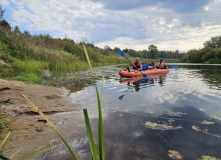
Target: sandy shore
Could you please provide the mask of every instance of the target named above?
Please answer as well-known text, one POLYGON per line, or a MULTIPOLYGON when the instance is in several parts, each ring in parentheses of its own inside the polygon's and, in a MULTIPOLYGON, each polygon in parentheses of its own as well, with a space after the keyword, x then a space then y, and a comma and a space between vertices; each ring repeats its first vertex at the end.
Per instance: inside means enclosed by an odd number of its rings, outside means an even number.
MULTIPOLYGON (((21 153, 17 155, 14 159, 16 159, 20 157, 32 149, 36 148, 42 145, 50 146, 52 140, 59 139, 58 135, 55 132, 48 124, 44 122, 42 118, 19 96, 11 90, 0 91, 0 97, 1 113, 6 115, 11 124, 10 128, 12 131, 9 141, 4 145, 3 150, 3 155, 10 157, 14 153, 20 148, 26 146, 21 153)), ((0 79, 0 89, 6 87, 12 88, 16 89, 22 93, 32 101, 39 109, 43 111, 64 136, 68 133, 73 132, 74 127, 74 133, 77 137, 81 136, 85 134, 85 129, 83 115, 81 108, 81 106, 71 103, 71 100, 67 98, 68 91, 64 88, 58 88, 49 86, 33 84, 26 84, 22 82, 5 80, 0 79), (71 118, 67 118, 64 114, 54 114, 57 113, 67 113, 72 113, 71 118), (66 123, 71 122, 72 127, 67 127, 66 123)), ((10 131, 4 129, 1 135, 3 137, 10 131)))

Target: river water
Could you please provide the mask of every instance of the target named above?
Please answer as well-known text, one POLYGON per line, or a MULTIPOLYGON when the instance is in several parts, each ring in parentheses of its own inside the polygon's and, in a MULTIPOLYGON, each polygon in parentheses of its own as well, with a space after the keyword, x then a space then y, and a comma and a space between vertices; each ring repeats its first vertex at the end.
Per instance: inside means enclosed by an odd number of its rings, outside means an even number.
MULTIPOLYGON (((168 156, 174 156, 178 158, 178 154, 172 154, 177 152, 185 159, 197 159, 204 155, 213 156, 221 159, 221 122, 219 116, 221 112, 221 65, 177 64, 168 64, 171 65, 179 65, 177 69, 171 68, 168 74, 155 75, 144 78, 122 78, 117 74, 120 70, 125 68, 125 66, 111 66, 95 68, 94 71, 98 88, 101 89, 102 80, 101 82, 102 75, 104 75, 104 83, 102 101, 103 116, 104 124, 105 146, 107 159, 172 159, 168 156), (153 128, 147 123, 152 124, 156 123, 158 125, 153 128), (177 151, 172 152, 168 150, 177 151)), ((76 85, 70 85, 67 87, 70 91, 69 96, 74 103, 79 103, 85 108, 89 108, 89 118, 97 118, 97 104, 96 93, 94 84, 89 81, 89 83, 81 83, 79 91, 75 92, 76 85)), ((87 76, 90 72, 80 73, 87 76)))
MULTIPOLYGON (((204 155, 219 158, 221 158, 221 69, 221 65, 182 64, 168 64, 169 66, 174 65, 178 65, 178 68, 170 68, 170 73, 150 76, 146 78, 141 77, 137 78, 121 78, 118 74, 119 71, 126 68, 124 65, 93 68, 99 90, 101 89, 102 81, 102 75, 104 75, 104 82, 102 100, 102 107, 104 128, 105 146, 106 159, 127 160, 149 159, 158 160, 170 160, 171 158, 178 159, 182 157, 182 159, 192 160, 197 159, 204 155)), ((81 104, 83 108, 87 108, 92 122, 92 126, 95 137, 95 143, 97 143, 97 103, 95 87, 89 71, 79 73, 75 73, 80 77, 77 83, 65 85, 69 92, 68 97, 75 103, 81 104)), ((85 143, 85 151, 82 159, 91 159, 89 147, 89 143, 85 143)))

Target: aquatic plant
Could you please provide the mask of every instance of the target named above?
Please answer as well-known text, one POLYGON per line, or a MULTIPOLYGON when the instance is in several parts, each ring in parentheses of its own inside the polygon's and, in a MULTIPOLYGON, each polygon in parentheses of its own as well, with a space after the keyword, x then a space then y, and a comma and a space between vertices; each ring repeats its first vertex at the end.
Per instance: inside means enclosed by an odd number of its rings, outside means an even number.
POLYGON ((204 124, 209 125, 214 124, 214 122, 206 121, 208 120, 202 120, 204 121, 200 124, 204 124))
POLYGON ((158 124, 153 122, 147 121, 146 120, 145 124, 147 127, 154 128, 158 126, 158 124))
POLYGON ((198 127, 193 125, 192 128, 194 130, 198 132, 202 132, 208 135, 215 136, 213 137, 218 137, 219 138, 221 136, 213 134, 209 133, 208 134, 208 129, 205 129, 203 130, 198 127))
MULTIPOLYGON (((102 116, 101 105, 101 100, 96 83, 96 81, 94 77, 92 68, 89 57, 87 50, 84 44, 83 45, 86 56, 91 72, 94 82, 96 90, 97 95, 98 107, 99 118, 98 125, 98 143, 99 153, 94 143, 92 131, 90 126, 90 122, 88 116, 87 109, 82 110, 84 111, 84 113, 85 121, 88 135, 90 146, 93 159, 94 160, 101 159, 99 160, 104 160, 105 158, 104 143, 103 126, 102 116)), ((102 83, 101 91, 101 95, 102 97, 102 93, 103 85, 104 78, 103 76, 102 83)))
POLYGON ((193 125, 192 128, 193 130, 197 131, 201 131, 199 127, 193 125))
POLYGON ((202 155, 200 159, 197 160, 221 160, 219 159, 214 157, 208 156, 203 155, 203 157, 202 155))
POLYGON ((169 157, 173 159, 182 159, 182 155, 177 151, 173 150, 168 150, 169 153, 168 154, 169 157))

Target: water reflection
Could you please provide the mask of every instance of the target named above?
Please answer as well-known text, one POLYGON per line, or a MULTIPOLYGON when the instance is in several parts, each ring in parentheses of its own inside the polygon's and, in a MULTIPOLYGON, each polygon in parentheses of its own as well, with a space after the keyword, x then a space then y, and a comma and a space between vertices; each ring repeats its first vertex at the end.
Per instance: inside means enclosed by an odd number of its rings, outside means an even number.
POLYGON ((161 85, 159 86, 164 86, 166 79, 166 74, 157 74, 159 75, 149 76, 147 78, 141 77, 136 77, 132 78, 122 79, 118 82, 122 83, 120 84, 127 83, 128 87, 129 90, 131 87, 132 86, 135 90, 137 92, 141 90, 139 89, 146 88, 149 86, 155 86, 152 84, 158 83, 161 85))
MULTIPOLYGON (((126 91, 130 90, 133 90, 133 88, 135 92, 139 92, 141 89, 145 89, 146 88, 155 86, 155 84, 159 84, 162 88, 165 84, 166 80, 166 74, 157 74, 159 75, 154 75, 143 78, 145 77, 141 77, 127 78, 125 78, 127 79, 123 78, 119 81, 121 85, 122 84, 126 84, 127 85, 127 89, 129 89, 126 91)), ((129 94, 131 92, 127 92, 128 93, 119 96, 118 99, 121 100, 123 99, 125 95, 129 94)))
POLYGON ((179 70, 184 70, 182 69, 188 70, 194 73, 199 75, 199 77, 203 79, 203 81, 207 83, 214 89, 221 90, 221 65, 217 64, 219 65, 202 64, 170 64, 173 65, 177 65, 179 66, 179 70))

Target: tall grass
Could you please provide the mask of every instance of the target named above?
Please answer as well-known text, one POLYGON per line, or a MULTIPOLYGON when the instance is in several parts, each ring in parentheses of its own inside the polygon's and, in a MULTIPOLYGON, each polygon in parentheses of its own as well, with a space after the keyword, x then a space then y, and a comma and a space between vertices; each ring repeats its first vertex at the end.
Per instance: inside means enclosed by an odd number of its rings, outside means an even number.
MULTIPOLYGON (((72 40, 68 39, 64 40, 53 38, 48 35, 27 35, 17 31, 13 31, 0 27, 0 58, 7 62, 11 64, 14 72, 10 75, 4 74, 4 77, 0 72, 0 77, 14 78, 18 80, 26 80, 27 75, 33 77, 30 79, 34 79, 33 75, 42 79, 41 74, 41 69, 48 69, 55 75, 63 74, 80 70, 88 68, 87 61, 85 56, 83 47, 79 44, 77 44, 72 40), (25 72, 25 74, 17 74, 17 71, 21 72, 25 72)), ((126 61, 120 57, 115 55, 115 53, 106 56, 101 53, 102 49, 92 48, 88 48, 88 54, 91 58, 91 63, 95 66, 123 63, 126 61)))
MULTIPOLYGON (((20 160, 27 160, 41 153, 45 152, 54 148, 58 146, 53 146, 43 150, 39 151, 41 149, 46 146, 44 145, 42 146, 37 148, 29 152, 19 159, 20 160), (37 152, 38 151, 40 152, 37 152)), ((2 158, 4 158, 5 160, 8 159, 8 160, 11 159, 23 149, 25 148, 23 147, 21 148, 9 157, 9 159, 1 156, 0 160, 2 158)), ((4 145, 6 141, 9 137, 11 133, 11 131, 10 131, 3 140, 1 144, 0 143, 0 148, 4 145)))
MULTIPOLYGON (((104 142, 103 127, 102 113, 101 108, 101 100, 96 83, 96 81, 94 77, 93 70, 90 61, 88 53, 86 48, 84 44, 83 45, 86 56, 91 72, 94 82, 96 90, 97 95, 98 107, 98 113, 99 117, 98 124, 98 144, 99 152, 97 152, 97 150, 94 144, 92 131, 91 130, 90 124, 88 116, 87 109, 84 109, 84 114, 86 126, 89 140, 91 149, 91 152, 93 156, 93 159, 96 160, 97 158, 97 153, 98 155, 100 160, 104 160, 105 158, 104 142)), ((101 91, 101 96, 102 94, 103 85, 102 86, 101 91)), ((103 83, 103 81, 102 79, 102 85, 103 83)))

